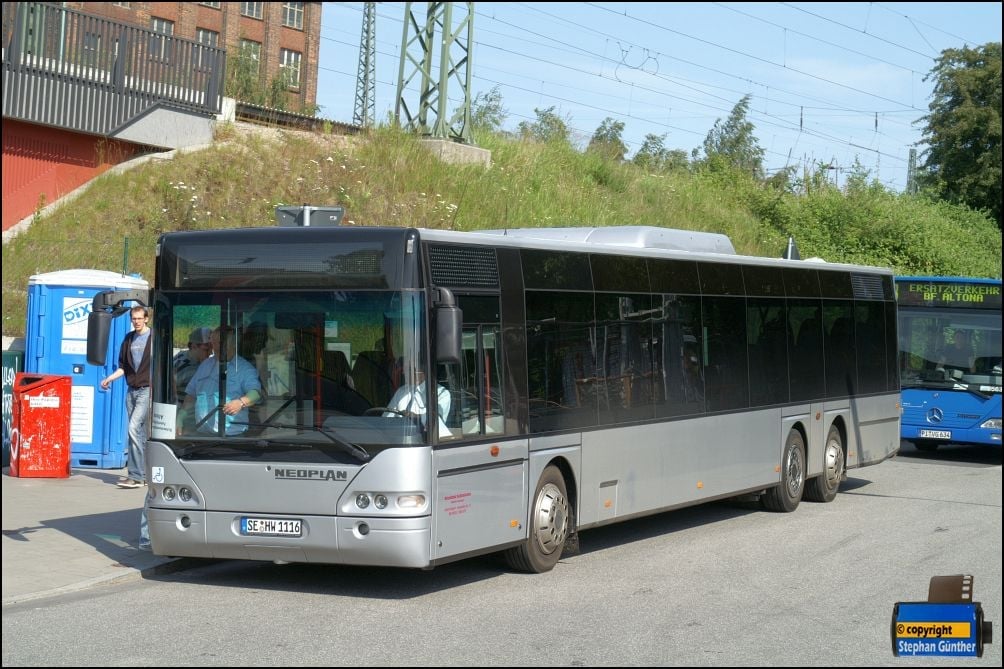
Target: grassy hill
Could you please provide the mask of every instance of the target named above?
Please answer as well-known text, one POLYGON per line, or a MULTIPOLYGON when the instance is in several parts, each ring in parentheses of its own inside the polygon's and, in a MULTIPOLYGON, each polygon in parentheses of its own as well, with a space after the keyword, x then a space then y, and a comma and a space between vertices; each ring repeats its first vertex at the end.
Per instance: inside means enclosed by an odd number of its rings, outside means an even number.
POLYGON ((729 236, 739 254, 779 257, 789 234, 794 235, 803 257, 886 266, 901 274, 1001 276, 1001 235, 996 223, 981 213, 915 196, 891 193, 863 176, 852 177, 842 191, 819 179, 806 178, 793 187, 778 189, 733 172, 650 172, 557 144, 538 144, 495 135, 479 138, 479 145, 493 152, 491 167, 451 165, 439 162, 413 137, 386 127, 359 138, 224 125, 212 147, 142 164, 131 171, 99 177, 83 195, 41 218, 3 247, 3 335, 24 336, 28 277, 32 274, 80 268, 135 272, 152 281, 155 242, 164 231, 275 225, 274 208, 281 204, 345 205, 344 225, 390 225, 465 231, 505 227, 648 225, 723 233, 729 236))

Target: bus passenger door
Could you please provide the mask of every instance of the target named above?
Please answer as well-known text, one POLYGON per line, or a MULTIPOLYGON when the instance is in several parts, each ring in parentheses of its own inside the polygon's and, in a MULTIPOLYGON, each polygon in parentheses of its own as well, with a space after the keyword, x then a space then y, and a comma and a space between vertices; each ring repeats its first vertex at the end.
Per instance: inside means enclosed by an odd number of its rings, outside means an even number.
POLYGON ((484 549, 516 542, 525 538, 526 507, 528 494, 526 490, 528 439, 518 439, 510 441, 473 444, 434 451, 435 484, 432 555, 434 560, 478 552, 484 549))
POLYGON ((433 560, 462 555, 522 540, 525 536, 528 439, 504 440, 505 419, 500 376, 501 367, 498 326, 493 325, 464 327, 461 363, 450 371, 458 386, 454 390, 453 408, 446 421, 455 438, 446 449, 441 447, 434 451, 434 469, 436 476, 433 560))

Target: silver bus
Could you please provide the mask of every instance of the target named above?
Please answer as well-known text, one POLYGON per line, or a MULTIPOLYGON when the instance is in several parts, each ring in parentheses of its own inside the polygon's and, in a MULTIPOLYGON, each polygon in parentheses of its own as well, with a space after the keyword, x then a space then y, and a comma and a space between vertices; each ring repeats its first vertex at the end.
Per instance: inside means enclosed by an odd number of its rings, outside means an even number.
POLYGON ((153 307, 153 427, 147 450, 149 532, 156 555, 426 568, 482 553, 501 552, 514 570, 545 573, 578 544, 580 530, 725 498, 758 499, 768 511, 793 512, 802 500, 831 502, 849 469, 876 464, 896 454, 901 440, 895 296, 892 271, 864 266, 739 256, 726 236, 643 227, 529 229, 470 233, 402 228, 332 226, 170 232, 158 239, 154 287, 148 292, 102 292, 95 297, 89 330, 89 363, 106 364, 109 322, 134 301, 153 307), (197 326, 225 332, 236 341, 209 359, 214 398, 193 415, 179 410, 178 393, 171 358, 197 326), (216 372, 238 362, 257 371, 260 390, 247 393, 227 387, 233 376, 216 372))

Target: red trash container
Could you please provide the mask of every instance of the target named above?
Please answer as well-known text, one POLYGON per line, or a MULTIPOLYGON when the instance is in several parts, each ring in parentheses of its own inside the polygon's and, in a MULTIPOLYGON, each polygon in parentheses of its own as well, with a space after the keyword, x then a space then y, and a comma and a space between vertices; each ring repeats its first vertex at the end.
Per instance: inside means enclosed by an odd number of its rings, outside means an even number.
POLYGON ((72 380, 70 376, 46 375, 20 372, 15 375, 13 391, 13 405, 10 441, 10 475, 14 477, 67 478, 70 474, 71 443, 70 434, 72 380))

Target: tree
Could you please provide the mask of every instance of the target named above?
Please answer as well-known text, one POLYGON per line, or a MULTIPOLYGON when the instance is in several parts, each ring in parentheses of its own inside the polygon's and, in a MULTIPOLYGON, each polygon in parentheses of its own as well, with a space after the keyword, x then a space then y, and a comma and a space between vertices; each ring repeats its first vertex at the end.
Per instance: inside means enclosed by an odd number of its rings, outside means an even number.
POLYGON ((282 67, 274 78, 263 84, 259 71, 260 65, 258 58, 247 51, 242 51, 228 60, 225 87, 226 95, 242 102, 285 111, 289 108, 287 92, 291 85, 289 71, 282 67))
POLYGON ((598 153, 610 159, 620 162, 624 160, 627 152, 627 147, 622 138, 625 125, 622 121, 614 121, 611 117, 607 117, 596 130, 587 147, 587 152, 598 153))
POLYGON ((636 153, 632 160, 635 165, 652 172, 666 172, 688 168, 688 158, 686 152, 678 149, 672 150, 665 148, 664 143, 667 135, 647 134, 640 149, 636 153))
POLYGON ((992 42, 976 48, 947 49, 942 52, 934 67, 924 80, 934 79, 935 83, 929 114, 919 119, 926 123, 920 144, 928 145, 922 154, 924 162, 917 181, 945 201, 964 204, 975 210, 986 210, 1001 226, 1001 208, 1002 150, 1001 133, 1002 75, 1001 42, 992 42))
POLYGON ((532 123, 523 120, 516 129, 520 137, 524 139, 531 139, 543 143, 556 141, 570 144, 570 134, 567 122, 554 113, 555 106, 552 106, 545 110, 535 108, 534 112, 538 119, 532 123))
POLYGON ((724 123, 719 118, 704 140, 703 147, 705 155, 704 163, 713 166, 723 163, 751 174, 760 180, 764 176, 763 161, 764 150, 760 147, 754 133, 754 125, 747 119, 750 103, 750 96, 746 95, 737 103, 724 123))
POLYGON ((499 86, 495 86, 487 93, 478 92, 471 104, 471 121, 473 129, 492 132, 500 132, 508 114, 508 110, 504 108, 499 86))

